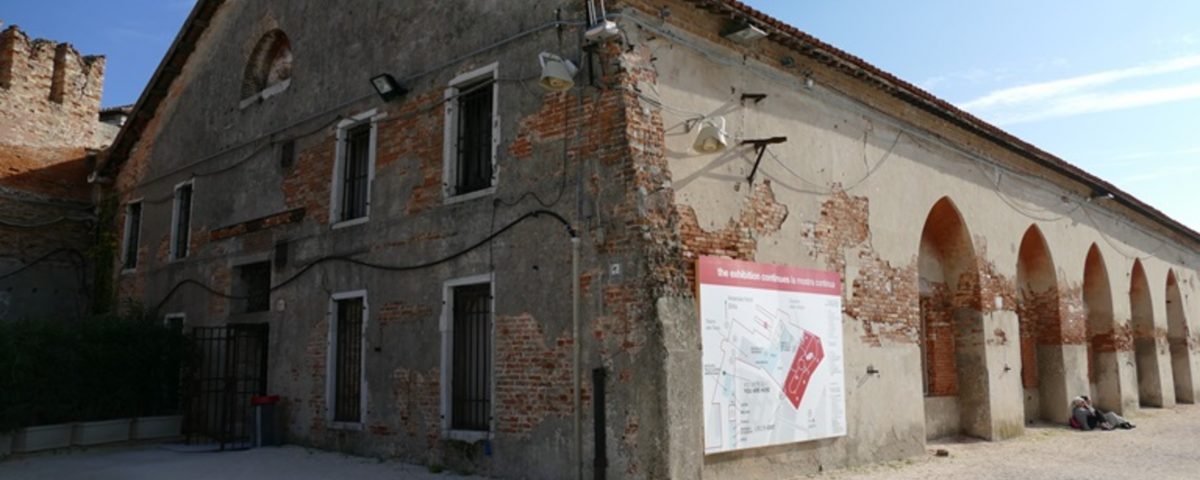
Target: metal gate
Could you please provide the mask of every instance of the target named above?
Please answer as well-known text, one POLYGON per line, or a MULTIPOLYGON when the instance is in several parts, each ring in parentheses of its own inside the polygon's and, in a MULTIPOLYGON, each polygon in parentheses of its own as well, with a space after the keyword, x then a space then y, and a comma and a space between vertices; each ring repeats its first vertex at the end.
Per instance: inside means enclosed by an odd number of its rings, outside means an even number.
POLYGON ((266 394, 268 324, 236 324, 222 327, 195 327, 191 333, 191 358, 185 383, 188 389, 184 407, 184 433, 190 443, 216 443, 221 450, 250 448, 253 443, 254 413, 251 404, 252 396, 266 394))

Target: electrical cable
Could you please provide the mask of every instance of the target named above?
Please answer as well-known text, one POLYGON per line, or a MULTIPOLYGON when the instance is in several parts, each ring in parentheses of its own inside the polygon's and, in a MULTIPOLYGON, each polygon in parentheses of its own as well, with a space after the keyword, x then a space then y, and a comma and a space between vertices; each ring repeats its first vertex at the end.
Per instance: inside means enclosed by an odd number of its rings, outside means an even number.
MULTIPOLYGON (((628 10, 617 15, 639 27, 649 31, 663 38, 690 49, 712 62, 724 66, 747 70, 761 78, 790 87, 798 86, 799 82, 791 82, 792 79, 762 72, 755 68, 748 68, 744 65, 730 61, 693 44, 686 39, 659 26, 653 25, 641 19, 635 14, 624 13, 628 10)), ((899 129, 909 129, 913 127, 900 120, 891 118, 886 112, 882 112, 876 107, 865 103, 844 92, 827 85, 827 90, 836 94, 842 99, 870 111, 880 113, 884 121, 899 129)), ((983 162, 992 167, 998 167, 1015 176, 1023 177, 1027 176, 995 161, 979 157, 953 145, 942 145, 976 162, 983 162)), ((1137 229, 1136 225, 1130 220, 1112 212, 1102 211, 1112 216, 1115 221, 1137 229)), ((1036 216, 1031 215, 1005 200, 1005 205, 1019 214, 1037 220, 1036 216)), ((1175 249, 1188 252, 1191 249, 1172 242, 1175 249)), ((916 133, 908 132, 915 141, 917 136, 927 136, 918 129, 916 133)), ((1035 176, 1028 176, 1032 181, 1050 182, 1049 180, 1035 176)), ((1081 208, 1082 204, 1076 201, 1076 207, 1065 215, 1081 208)), ((1055 221, 1067 218, 1064 214, 1063 218, 1041 221, 1055 221)), ((1168 243, 1168 239, 1158 238, 1164 244, 1168 243)), ((687 115, 694 112, 677 112, 687 115)), ((645 98, 655 103, 660 103, 653 99, 645 98)), ((1099 229, 1093 221, 1093 228, 1099 229)), ((1044 189, 1052 191, 1053 187, 1044 189)))
POLYGON ((47 220, 42 220, 31 223, 23 223, 0 219, 0 226, 21 229, 38 229, 54 225, 65 221, 82 222, 92 222, 95 218, 76 218, 60 216, 53 219, 47 220))
MULTIPOLYGON (((387 265, 360 260, 348 255, 334 255, 324 256, 307 263, 297 271, 280 282, 270 287, 267 291, 272 292, 280 289, 296 281, 313 268, 319 265, 332 262, 347 263, 373 269, 394 272, 401 272, 427 268, 454 260, 490 242, 507 231, 528 219, 546 215, 564 225, 570 238, 577 238, 577 232, 566 218, 554 211, 542 209, 537 209, 524 214, 480 240, 452 254, 430 261, 409 265, 387 265)), ((234 295, 221 292, 197 280, 186 279, 176 283, 156 305, 152 311, 159 311, 183 286, 194 285, 215 296, 231 299, 248 299, 248 295, 234 295)))
POLYGON ((63 247, 65 248, 59 248, 42 255, 10 272, 4 274, 0 274, 0 280, 2 280, 15 276, 52 257, 61 253, 67 253, 71 254, 72 259, 79 261, 81 264, 86 262, 86 257, 77 249, 63 247))
MULTIPOLYGON (((230 146, 177 168, 139 182, 139 188, 159 181, 199 164, 216 158, 264 139, 269 138, 310 121, 326 116, 331 112, 339 112, 363 100, 373 97, 376 93, 369 93, 351 99, 333 107, 312 114, 299 120, 262 134, 237 144, 230 146)), ((438 64, 421 72, 404 77, 398 81, 402 84, 408 85, 417 80, 442 70, 470 58, 503 46, 531 35, 552 28, 587 26, 585 22, 565 21, 560 20, 545 23, 517 33, 488 45, 438 64)))

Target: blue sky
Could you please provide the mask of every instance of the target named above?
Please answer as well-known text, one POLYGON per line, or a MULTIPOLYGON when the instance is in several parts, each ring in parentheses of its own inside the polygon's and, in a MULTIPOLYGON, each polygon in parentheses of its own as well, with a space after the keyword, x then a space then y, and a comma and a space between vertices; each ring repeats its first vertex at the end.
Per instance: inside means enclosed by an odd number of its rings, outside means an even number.
POLYGON ((1137 1, 974 1, 924 0, 917 2, 875 0, 841 1, 788 1, 746 0, 749 4, 927 90, 1037 146, 1111 182, 1194 229, 1200 231, 1200 2, 1153 0, 1137 1))
MULTIPOLYGON (((1200 230, 1200 95, 1200 3, 1171 0, 1116 1, 1112 0, 1046 2, 1029 0, 979 1, 923 0, 917 3, 880 0, 834 1, 748 0, 749 4, 899 76, 1124 189, 1196 230, 1200 230)), ((0 0, 0 22, 19 25, 33 36, 71 42, 86 54, 104 54, 109 58, 103 105, 134 103, 190 9, 193 0, 0 0)))

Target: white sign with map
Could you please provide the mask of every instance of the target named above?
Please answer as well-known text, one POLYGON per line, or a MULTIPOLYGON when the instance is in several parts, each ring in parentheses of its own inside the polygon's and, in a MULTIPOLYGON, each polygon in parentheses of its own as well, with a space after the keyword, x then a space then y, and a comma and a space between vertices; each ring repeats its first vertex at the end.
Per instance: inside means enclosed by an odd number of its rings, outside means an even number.
POLYGON ((702 327, 705 453, 715 453, 846 435, 840 278, 837 273, 701 256, 698 264, 699 302, 702 327))

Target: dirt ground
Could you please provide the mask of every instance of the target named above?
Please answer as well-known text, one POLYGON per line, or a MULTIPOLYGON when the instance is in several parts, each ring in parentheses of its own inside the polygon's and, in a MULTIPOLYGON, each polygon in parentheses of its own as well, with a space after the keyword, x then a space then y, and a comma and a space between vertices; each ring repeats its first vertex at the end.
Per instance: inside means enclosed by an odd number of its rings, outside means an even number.
POLYGON ((1127 418, 1138 427, 1133 430, 1096 431, 1082 432, 1055 425, 1036 425, 1028 427, 1023 437, 1001 442, 988 442, 960 439, 932 442, 927 447, 929 454, 922 457, 798 478, 813 478, 847 480, 875 480, 986 479, 1009 480, 1038 479, 1200 479, 1200 405, 1183 405, 1170 409, 1145 409, 1127 418), (949 457, 937 457, 932 454, 937 448, 949 451, 949 457))

